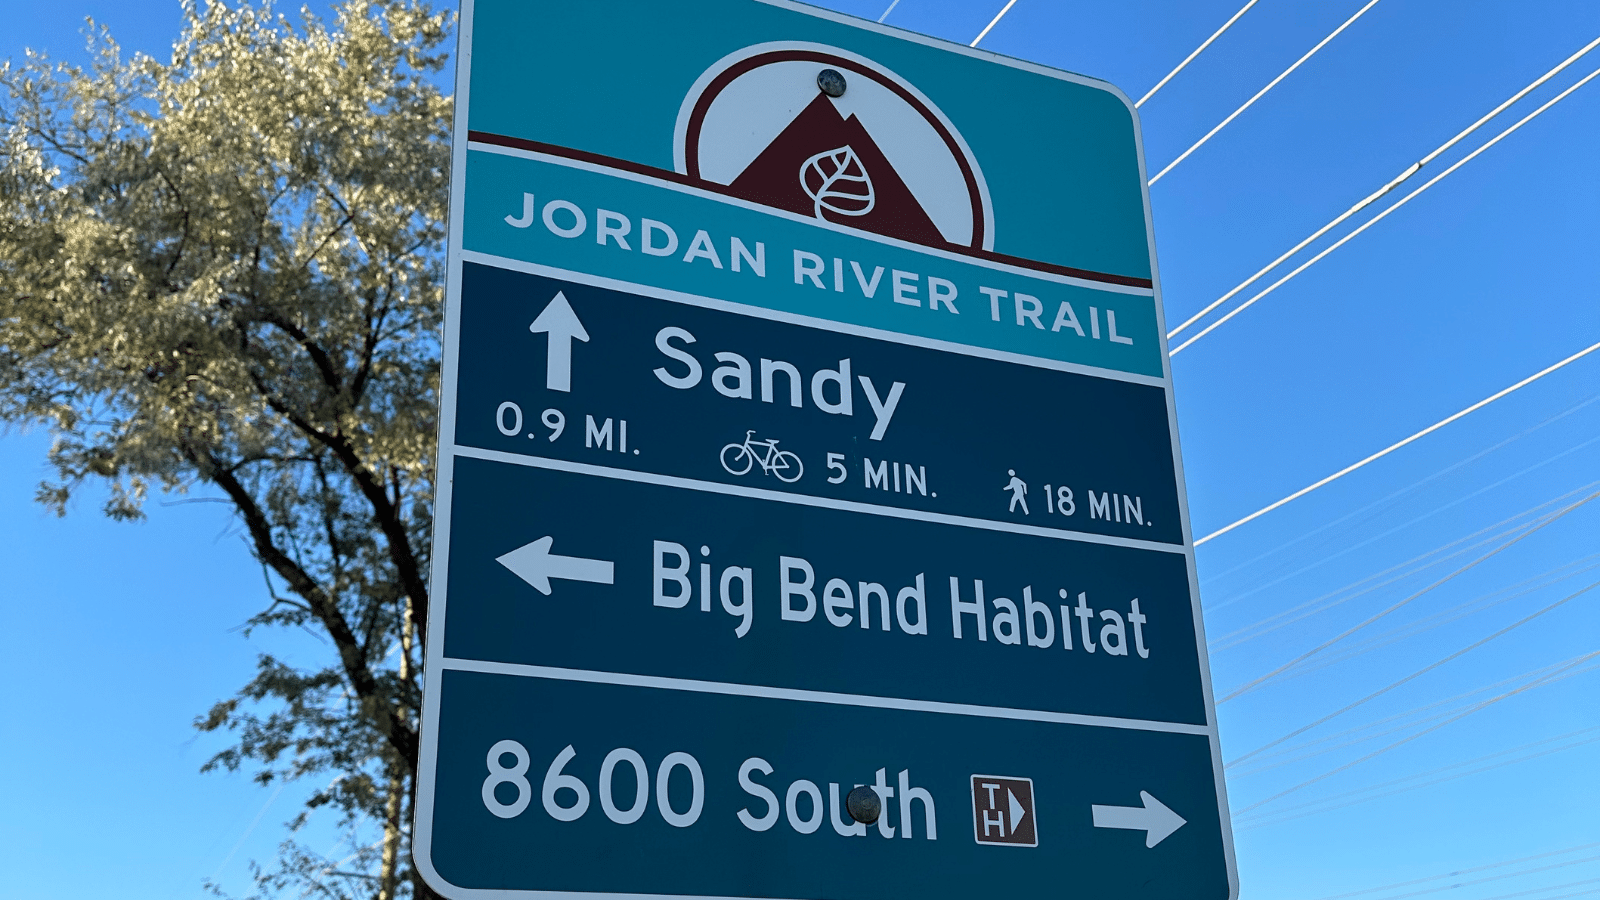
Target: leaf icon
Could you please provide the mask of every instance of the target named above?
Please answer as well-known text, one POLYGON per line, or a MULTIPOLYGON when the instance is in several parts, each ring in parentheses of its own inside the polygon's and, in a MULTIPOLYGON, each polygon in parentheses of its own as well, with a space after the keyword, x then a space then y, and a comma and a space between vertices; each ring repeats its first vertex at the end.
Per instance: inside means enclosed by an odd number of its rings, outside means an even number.
POLYGON ((865 215, 871 211, 876 203, 872 183, 857 155, 850 145, 812 155, 803 163, 799 173, 801 184, 806 194, 814 203, 814 213, 817 218, 826 220, 825 211, 853 217, 865 215))

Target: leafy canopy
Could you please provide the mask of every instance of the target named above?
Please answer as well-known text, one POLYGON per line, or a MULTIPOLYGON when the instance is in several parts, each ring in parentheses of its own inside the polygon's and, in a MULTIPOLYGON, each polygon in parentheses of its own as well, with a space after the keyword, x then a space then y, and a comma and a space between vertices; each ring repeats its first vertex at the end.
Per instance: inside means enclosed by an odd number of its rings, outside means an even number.
POLYGON ((404 857, 417 746, 420 642, 425 628, 447 190, 449 98, 437 84, 453 19, 418 0, 347 0, 328 21, 302 10, 291 20, 264 6, 185 3, 185 25, 168 62, 122 52, 104 29, 91 37, 91 66, 56 65, 40 53, 0 65, 0 421, 49 428, 54 479, 40 488, 39 499, 64 514, 75 491, 90 481, 110 487, 107 515, 135 520, 152 489, 217 497, 231 504, 268 581, 269 595, 251 627, 309 627, 329 639, 326 665, 304 671, 262 656, 255 679, 199 720, 202 730, 230 730, 236 739, 209 767, 252 768, 258 780, 334 776, 310 802, 337 808, 346 827, 379 840, 337 867, 288 843, 279 869, 258 875, 258 887, 269 892, 295 885, 329 896, 425 895, 404 857))

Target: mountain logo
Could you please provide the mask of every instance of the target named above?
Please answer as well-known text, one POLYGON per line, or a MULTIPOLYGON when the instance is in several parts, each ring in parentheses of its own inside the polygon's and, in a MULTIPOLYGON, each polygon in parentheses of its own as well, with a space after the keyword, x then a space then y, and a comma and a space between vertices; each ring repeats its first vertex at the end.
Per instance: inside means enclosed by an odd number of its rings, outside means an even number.
POLYGON ((981 169, 954 125, 920 91, 889 70, 847 50, 817 44, 771 43, 748 47, 720 60, 698 78, 681 105, 673 138, 676 171, 712 189, 754 203, 919 244, 952 249, 993 250, 993 211, 981 169))

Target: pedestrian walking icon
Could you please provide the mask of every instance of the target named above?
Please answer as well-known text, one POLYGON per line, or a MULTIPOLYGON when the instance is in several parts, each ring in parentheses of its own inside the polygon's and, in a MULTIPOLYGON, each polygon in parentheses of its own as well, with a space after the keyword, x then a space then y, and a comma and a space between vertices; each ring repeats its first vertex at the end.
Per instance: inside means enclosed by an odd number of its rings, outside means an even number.
POLYGON ((1014 469, 1007 469, 1010 480, 1003 490, 1011 492, 1012 496, 1008 508, 1008 512, 1014 512, 1019 503, 1025 516, 1030 514, 1025 497, 1027 490, 1027 484, 1017 477, 1014 469))

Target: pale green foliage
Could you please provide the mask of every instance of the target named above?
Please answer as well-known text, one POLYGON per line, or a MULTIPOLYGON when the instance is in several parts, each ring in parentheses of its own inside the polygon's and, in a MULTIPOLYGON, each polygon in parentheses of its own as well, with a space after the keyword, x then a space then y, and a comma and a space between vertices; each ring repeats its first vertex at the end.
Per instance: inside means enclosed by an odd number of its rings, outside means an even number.
MULTIPOLYGON (((91 44, 97 61, 88 69, 52 65, 40 55, 0 71, 0 421, 49 427, 57 480, 41 487, 40 499, 63 513, 75 488, 92 479, 110 486, 109 515, 136 519, 151 489, 219 496, 232 503, 267 576, 273 602, 252 624, 308 626, 332 640, 327 668, 302 672, 263 657, 257 679, 200 721, 202 729, 233 729, 239 740, 212 764, 256 767, 257 778, 339 775, 312 803, 333 803, 351 822, 374 821, 398 842, 406 817, 393 798, 409 791, 416 753, 418 633, 425 620, 447 187, 449 98, 434 85, 452 19, 412 0, 352 1, 331 21, 279 17, 266 7, 185 6, 186 24, 168 63, 139 55, 127 60, 103 32, 91 44)), ((359 893, 393 896, 396 863, 374 862, 378 873, 345 880, 359 893)))

